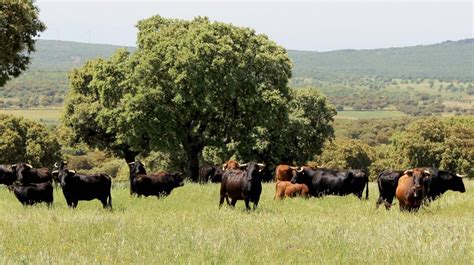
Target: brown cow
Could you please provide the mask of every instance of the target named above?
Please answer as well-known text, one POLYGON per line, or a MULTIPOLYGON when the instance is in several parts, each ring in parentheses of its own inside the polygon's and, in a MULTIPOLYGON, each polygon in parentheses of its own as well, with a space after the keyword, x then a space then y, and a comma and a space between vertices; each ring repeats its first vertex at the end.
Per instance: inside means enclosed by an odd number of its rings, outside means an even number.
POLYGON ((223 170, 234 169, 239 169, 240 167, 238 162, 234 160, 230 160, 223 165, 223 170))
POLYGON ((277 181, 276 186, 275 199, 281 199, 284 197, 294 197, 299 195, 303 197, 307 197, 309 192, 308 186, 304 184, 300 184, 296 183, 294 184, 288 181, 277 181))
POLYGON ((287 165, 280 164, 282 165, 278 165, 275 170, 275 181, 290 181, 296 173, 296 171, 297 167, 294 167, 287 165))
POLYGON ((424 180, 431 177, 430 172, 419 168, 414 169, 405 171, 403 177, 402 175, 398 181, 398 184, 395 195, 399 201, 400 210, 417 211, 420 207, 426 194, 426 188, 424 184, 424 180))

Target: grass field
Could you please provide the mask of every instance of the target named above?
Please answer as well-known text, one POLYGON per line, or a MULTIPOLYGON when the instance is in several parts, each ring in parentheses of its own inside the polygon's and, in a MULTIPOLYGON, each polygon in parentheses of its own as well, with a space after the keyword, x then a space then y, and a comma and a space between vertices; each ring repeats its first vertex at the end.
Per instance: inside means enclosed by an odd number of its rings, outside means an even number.
POLYGON ((365 111, 354 111, 350 110, 348 111, 338 111, 337 115, 334 117, 337 119, 349 119, 353 120, 362 119, 388 118, 397 117, 401 117, 408 116, 402 112, 393 110, 387 110, 365 111))
POLYGON ((378 192, 373 182, 370 187, 371 193, 369 201, 360 201, 354 196, 283 200, 273 201, 274 184, 265 184, 259 208, 254 212, 247 213, 242 202, 238 202, 236 209, 225 207, 218 209, 218 184, 205 185, 187 184, 164 199, 148 198, 131 198, 126 187, 116 187, 113 191, 114 212, 102 210, 99 201, 81 202, 76 210, 67 209, 60 189, 56 190, 54 206, 50 209, 45 206, 23 207, 7 189, 2 187, 0 193, 0 263, 64 264, 90 263, 189 264, 381 264, 471 264, 474 259, 473 251, 474 211, 474 181, 466 181, 467 192, 463 194, 451 192, 417 213, 401 213, 397 207, 390 211, 373 209, 378 192))
POLYGON ((50 125, 55 125, 59 123, 59 119, 62 111, 62 109, 58 108, 55 108, 51 109, 0 109, 0 114, 8 114, 17 116, 21 116, 32 120, 38 121, 44 124, 50 125))

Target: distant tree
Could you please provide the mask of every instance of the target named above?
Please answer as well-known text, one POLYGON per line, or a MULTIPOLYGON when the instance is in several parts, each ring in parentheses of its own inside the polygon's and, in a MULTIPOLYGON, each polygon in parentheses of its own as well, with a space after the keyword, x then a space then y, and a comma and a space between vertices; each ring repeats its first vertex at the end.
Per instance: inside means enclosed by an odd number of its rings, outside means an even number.
POLYGON ((327 142, 324 147, 322 154, 319 156, 315 156, 314 161, 317 166, 330 168, 349 169, 363 169, 368 170, 372 162, 374 154, 374 149, 368 145, 359 140, 337 139, 333 142, 327 142))
POLYGON ((43 166, 51 167, 55 161, 59 158, 60 152, 60 146, 56 139, 55 135, 44 126, 40 124, 23 118, 0 114, 0 161, 5 164, 21 162, 26 162, 31 164, 36 167, 43 166))
POLYGON ((4 85, 7 81, 13 77, 17 77, 26 68, 30 61, 30 54, 34 51, 35 37, 47 27, 38 19, 38 8, 29 0, 22 0, 20 1, 1 1, 0 6, 0 87, 4 85))
POLYGON ((474 159, 474 119, 471 117, 466 117, 455 120, 450 120, 444 121, 438 118, 428 118, 417 120, 410 124, 405 132, 398 133, 392 137, 392 141, 397 153, 400 156, 406 158, 408 166, 413 167, 433 166, 457 172, 462 172, 467 173, 472 171, 472 163, 474 159))

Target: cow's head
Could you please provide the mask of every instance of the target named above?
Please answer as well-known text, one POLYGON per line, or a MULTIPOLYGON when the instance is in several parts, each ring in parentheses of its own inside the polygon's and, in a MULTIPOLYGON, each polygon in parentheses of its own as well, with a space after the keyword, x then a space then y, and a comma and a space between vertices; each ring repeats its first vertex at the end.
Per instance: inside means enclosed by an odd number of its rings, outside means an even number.
POLYGON ((458 174, 453 173, 444 171, 439 171, 439 177, 442 181, 443 183, 449 190, 456 191, 463 193, 465 192, 465 186, 463 182, 462 178, 466 177, 465 176, 458 174))
POLYGON ((403 173, 413 178, 413 183, 414 197, 417 198, 422 197, 425 192, 426 192, 424 184, 426 180, 431 178, 431 174, 430 171, 418 168, 414 168, 416 169, 407 170, 403 173))
POLYGON ((146 175, 145 165, 140 161, 135 161, 137 162, 132 162, 127 165, 129 165, 130 173, 130 179, 132 179, 136 177, 138 175, 146 175))
POLYGON ((59 171, 64 169, 66 167, 67 163, 67 161, 61 161, 58 163, 59 162, 55 162, 54 167, 55 169, 59 170, 59 171))
POLYGON ((66 184, 67 179, 75 175, 76 173, 76 171, 74 170, 69 170, 65 168, 61 169, 63 170, 58 171, 58 178, 61 186, 64 187, 66 184))
POLYGON ((11 185, 16 181, 17 177, 15 172, 9 167, 4 166, 0 165, 0 184, 11 185))
POLYGON ((16 172, 17 178, 18 181, 24 183, 29 183, 34 176, 31 176, 35 173, 33 172, 34 168, 29 164, 23 163, 19 163, 11 165, 12 170, 15 172, 16 172))
POLYGON ((305 167, 298 167, 295 171, 295 173, 292 178, 291 181, 291 183, 295 184, 296 183, 305 183, 306 174, 305 169, 305 167))
POLYGON ((237 169, 241 168, 242 165, 238 165, 240 164, 236 161, 234 160, 229 160, 229 161, 224 164, 223 164, 222 168, 223 170, 232 169, 237 169))
POLYGON ((239 167, 247 172, 247 178, 252 181, 261 181, 262 179, 262 169, 263 169, 265 165, 261 163, 251 162, 243 164, 242 163, 239 167))

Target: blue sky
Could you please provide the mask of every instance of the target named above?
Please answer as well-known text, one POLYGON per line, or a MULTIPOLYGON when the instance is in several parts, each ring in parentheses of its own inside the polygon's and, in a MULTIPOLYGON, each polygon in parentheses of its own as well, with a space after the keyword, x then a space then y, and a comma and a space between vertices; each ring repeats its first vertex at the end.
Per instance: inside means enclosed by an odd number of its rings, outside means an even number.
POLYGON ((40 18, 49 28, 39 37, 45 39, 55 39, 85 42, 114 44, 125 46, 134 46, 137 32, 134 26, 138 20, 157 14, 166 17, 189 19, 199 15, 240 26, 251 27, 259 33, 264 33, 281 45, 289 49, 322 51, 342 49, 365 49, 406 46, 435 43, 447 40, 455 40, 473 37, 473 3, 469 1, 460 2, 402 1, 309 1, 297 2, 281 1, 277 2, 267 1, 258 2, 242 1, 120 1, 85 1, 69 0, 57 1, 39 0, 35 2, 40 7, 40 18))

